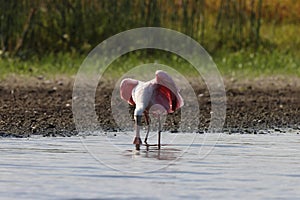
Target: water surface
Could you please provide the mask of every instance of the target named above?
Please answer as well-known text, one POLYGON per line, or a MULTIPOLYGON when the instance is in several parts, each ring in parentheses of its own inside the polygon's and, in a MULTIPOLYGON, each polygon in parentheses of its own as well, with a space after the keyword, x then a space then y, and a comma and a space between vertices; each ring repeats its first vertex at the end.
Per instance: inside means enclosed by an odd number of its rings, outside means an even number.
MULTIPOLYGON (((83 137, 57 138, 34 137, 26 139, 8 138, 1 138, 0 154, 0 199, 106 199, 110 198, 127 199, 135 198, 144 199, 200 199, 234 199, 276 199, 298 199, 300 195, 300 135, 293 133, 280 134, 276 133, 262 135, 220 134, 199 134, 195 139, 193 134, 176 134, 164 133, 162 140, 170 145, 163 146, 160 151, 155 147, 150 147, 149 152, 144 148, 139 152, 135 151, 132 144, 132 134, 117 133, 116 135, 100 135, 83 137)), ((155 143, 154 137, 151 143, 155 143)))

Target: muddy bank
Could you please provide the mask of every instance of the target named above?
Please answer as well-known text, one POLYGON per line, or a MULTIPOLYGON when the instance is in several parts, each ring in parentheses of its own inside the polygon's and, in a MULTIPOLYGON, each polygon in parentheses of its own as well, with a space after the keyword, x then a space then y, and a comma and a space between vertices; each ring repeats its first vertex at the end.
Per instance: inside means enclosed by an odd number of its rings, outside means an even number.
MULTIPOLYGON (((24 78, 14 77, 0 81, 0 136, 28 137, 32 134, 37 134, 45 136, 69 136, 77 134, 73 119, 72 106, 72 95, 73 79, 61 77, 54 80, 48 80, 43 77, 24 78)), ((238 81, 231 79, 225 81, 227 96, 227 102, 226 119, 224 128, 225 132, 232 133, 238 132, 243 133, 267 133, 267 129, 274 129, 291 128, 300 133, 300 82, 298 78, 283 78, 277 78, 257 79, 238 81)), ((111 95, 114 83, 112 80, 105 83, 101 83, 96 94, 97 98, 96 103, 96 112, 99 118, 99 125, 106 131, 118 131, 119 129, 113 119, 111 112, 111 95)), ((198 132, 202 133, 207 129, 210 118, 210 103, 209 94, 206 89, 201 86, 194 86, 195 93, 198 95, 198 99, 200 111, 199 119, 200 123, 198 132)), ((168 117, 164 125, 164 130, 175 132, 177 131, 180 113, 176 113, 168 117)))

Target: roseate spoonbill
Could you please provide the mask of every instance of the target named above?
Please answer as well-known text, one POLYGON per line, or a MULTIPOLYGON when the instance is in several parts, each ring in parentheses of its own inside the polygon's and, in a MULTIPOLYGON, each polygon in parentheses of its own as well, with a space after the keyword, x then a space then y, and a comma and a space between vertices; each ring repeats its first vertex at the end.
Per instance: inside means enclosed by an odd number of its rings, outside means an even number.
POLYGON ((120 95, 122 99, 126 101, 131 105, 135 105, 134 115, 135 125, 135 131, 136 135, 133 142, 136 146, 136 150, 140 150, 140 146, 142 143, 140 136, 140 126, 142 126, 141 119, 144 113, 146 123, 148 127, 144 142, 147 146, 148 135, 150 130, 149 117, 149 111, 154 112, 154 116, 157 116, 159 124, 158 129, 158 149, 160 149, 161 128, 160 115, 162 114, 171 113, 183 106, 183 100, 176 85, 171 76, 162 70, 158 70, 155 74, 155 78, 149 81, 145 82, 140 81, 133 79, 127 78, 123 80, 120 85, 120 95))

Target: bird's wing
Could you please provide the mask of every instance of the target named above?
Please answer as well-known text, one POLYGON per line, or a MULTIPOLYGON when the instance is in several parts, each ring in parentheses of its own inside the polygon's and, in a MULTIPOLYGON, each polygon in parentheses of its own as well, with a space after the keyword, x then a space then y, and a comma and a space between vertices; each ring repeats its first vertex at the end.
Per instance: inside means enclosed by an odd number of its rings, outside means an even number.
POLYGON ((127 78, 123 80, 122 81, 120 85, 120 95, 122 99, 126 101, 131 105, 135 105, 135 103, 132 98, 132 92, 134 88, 138 85, 138 80, 127 78))
POLYGON ((157 90, 161 93, 168 98, 169 103, 170 107, 170 111, 168 112, 173 112, 184 105, 184 103, 183 99, 179 93, 179 90, 176 85, 171 76, 169 75, 165 72, 161 70, 157 70, 155 74, 156 75, 155 82, 157 84, 158 84, 157 90))

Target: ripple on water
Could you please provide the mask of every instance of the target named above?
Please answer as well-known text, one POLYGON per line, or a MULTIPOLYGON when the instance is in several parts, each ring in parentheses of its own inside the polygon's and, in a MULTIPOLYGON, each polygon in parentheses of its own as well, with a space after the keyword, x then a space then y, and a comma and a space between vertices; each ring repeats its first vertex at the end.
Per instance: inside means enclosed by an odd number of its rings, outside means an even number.
MULTIPOLYGON (((193 144, 189 145, 189 141, 182 136, 178 136, 176 141, 173 145, 163 146, 161 151, 154 147, 147 151, 143 149, 137 153, 133 148, 131 135, 123 136, 119 132, 117 137, 107 138, 103 135, 86 137, 83 142, 103 161, 99 162, 89 153, 79 137, 63 138, 34 138, 24 139, 2 138, 0 150, 1 154, 0 161, 0 196, 4 199, 82 199, 116 198, 125 199, 133 198, 152 199, 167 199, 198 198, 209 199, 214 198, 231 199, 235 198, 250 199, 260 199, 279 198, 294 199, 300 195, 300 191, 297 186, 300 185, 300 137, 296 134, 273 134, 255 135, 227 134, 205 136, 205 134, 198 135, 193 144), (109 149, 102 145, 104 140, 109 142, 109 149), (121 171, 108 166, 106 162, 113 166, 117 166, 121 171), (147 170, 152 169, 156 170, 143 173, 143 169, 147 170), (135 169, 141 173, 132 173, 135 169)), ((169 136, 174 142, 174 135, 166 133, 163 140, 168 142, 169 136)))

